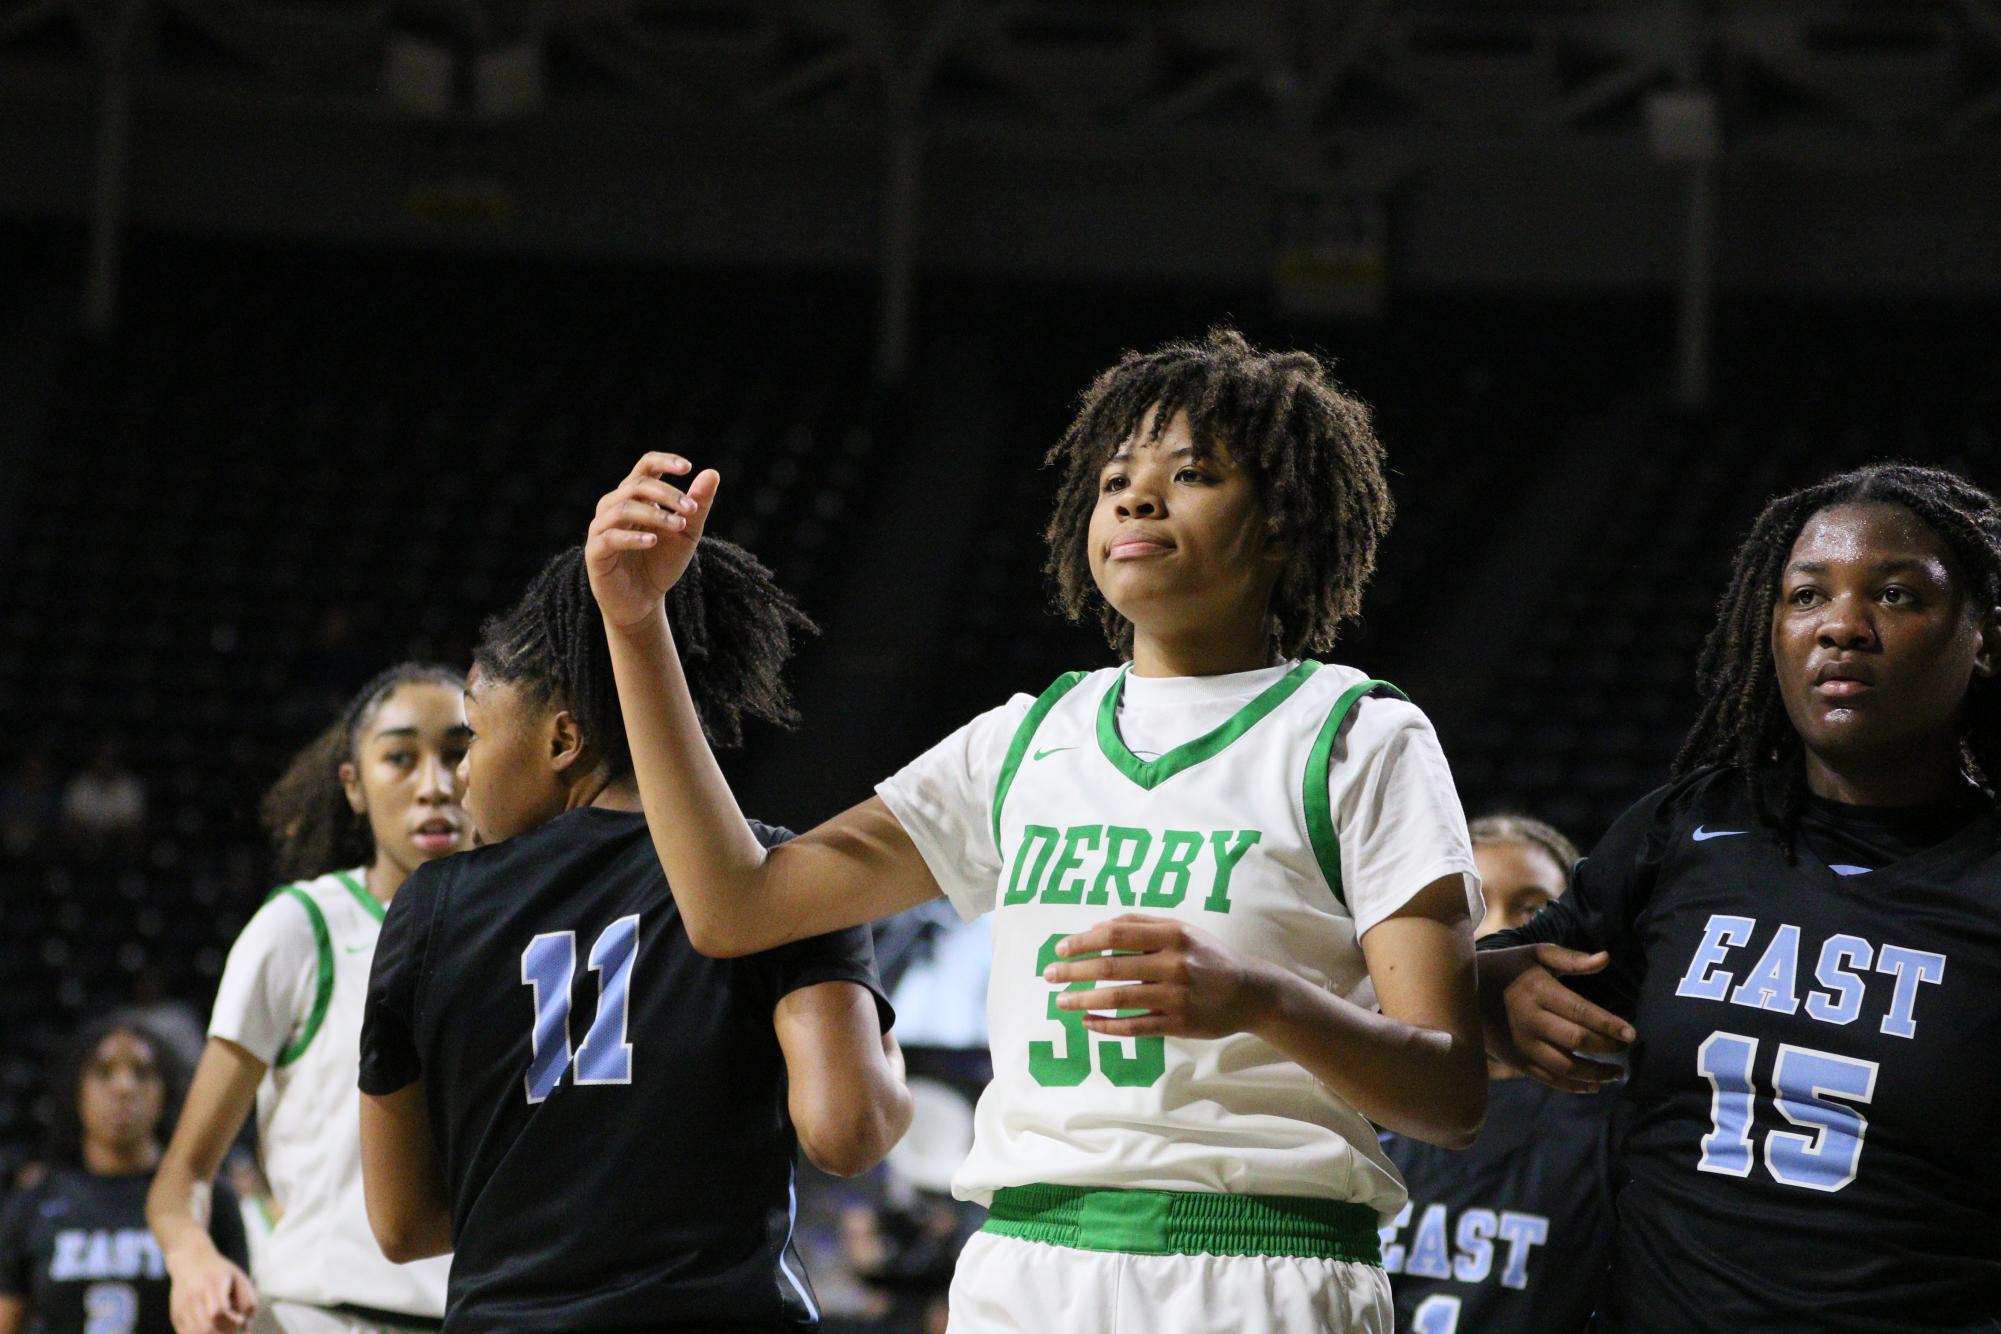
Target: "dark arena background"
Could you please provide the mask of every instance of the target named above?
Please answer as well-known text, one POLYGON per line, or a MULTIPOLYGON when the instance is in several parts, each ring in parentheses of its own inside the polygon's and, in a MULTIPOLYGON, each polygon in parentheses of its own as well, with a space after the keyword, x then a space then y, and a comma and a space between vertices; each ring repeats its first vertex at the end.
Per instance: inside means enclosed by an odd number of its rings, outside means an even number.
MULTIPOLYGON (((723 471, 715 530, 760 554, 823 628, 791 669, 804 726, 756 732, 724 761, 749 813, 801 829, 839 810, 967 717, 1109 652, 1052 611, 1039 537, 1054 480, 1040 465, 1093 373, 1127 350, 1233 323, 1257 343, 1317 349, 1376 411, 1399 508, 1364 610, 1335 655, 1401 685, 1436 723, 1468 812, 1532 811, 1588 847, 1620 810, 1660 781, 1697 704, 1693 665, 1736 542, 1766 497, 1847 466, 1893 457, 1949 466, 1994 486, 2001 406, 2001 5, 1991 0, 856 0, 0 0, 0 1164, 31 1173, 41 1145, 48 1060, 81 1022, 135 1004, 198 1040, 229 944, 273 886, 255 806, 286 761, 378 667, 412 656, 464 667, 475 635, 648 447, 723 471)), ((799 1238, 832 1328, 925 1329, 966 1219, 946 1205, 935 1160, 957 1132, 951 1120, 867 1179, 810 1183, 799 1238)), ((889 923, 879 942, 891 974, 944 949, 955 927, 936 914, 889 923)), ((943 1088, 977 1089, 979 1055, 944 1042, 911 1058, 943 1088)))

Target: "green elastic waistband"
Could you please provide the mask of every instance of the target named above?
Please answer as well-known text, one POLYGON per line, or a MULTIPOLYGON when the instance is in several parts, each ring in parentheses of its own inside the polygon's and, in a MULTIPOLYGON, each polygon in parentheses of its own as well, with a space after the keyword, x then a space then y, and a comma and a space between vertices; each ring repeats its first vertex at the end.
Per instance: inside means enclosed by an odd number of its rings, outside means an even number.
POLYGON ((1336 1260, 1381 1265, 1377 1214, 1373 1208, 1357 1203, 1313 1198, 1111 1189, 1036 1184, 996 1190, 983 1231, 1024 1240, 1088 1250, 1164 1255, 1274 1256, 1336 1260))

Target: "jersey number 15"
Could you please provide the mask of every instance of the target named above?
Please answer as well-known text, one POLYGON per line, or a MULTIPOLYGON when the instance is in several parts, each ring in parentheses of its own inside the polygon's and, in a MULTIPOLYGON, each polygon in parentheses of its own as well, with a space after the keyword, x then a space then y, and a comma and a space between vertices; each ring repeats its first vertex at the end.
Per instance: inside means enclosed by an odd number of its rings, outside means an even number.
POLYGON ((629 915, 613 921, 599 935, 589 951, 588 967, 601 974, 599 1004, 582 1046, 572 1054, 569 1023, 576 958, 576 934, 573 930, 536 934, 521 955, 521 982, 532 989, 534 1005, 529 1068, 524 1083, 528 1103, 540 1103, 558 1086, 565 1070, 573 1066, 575 1085, 629 1085, 632 1075, 632 1047, 627 1038, 630 976, 638 942, 638 915, 629 915))
MULTIPOLYGON (((1774 1106, 1797 1130, 1769 1130, 1764 1143, 1765 1168, 1781 1184, 1832 1193, 1845 1188, 1857 1175, 1868 1120, 1859 1107, 1872 1101, 1879 1064, 1783 1043, 1773 1064, 1774 1106)), ((1697 1070, 1712 1086, 1712 1126, 1700 1142, 1699 1172, 1748 1177, 1753 1169, 1754 1068, 1759 1043, 1752 1037, 1716 1030, 1697 1049, 1697 1070)))

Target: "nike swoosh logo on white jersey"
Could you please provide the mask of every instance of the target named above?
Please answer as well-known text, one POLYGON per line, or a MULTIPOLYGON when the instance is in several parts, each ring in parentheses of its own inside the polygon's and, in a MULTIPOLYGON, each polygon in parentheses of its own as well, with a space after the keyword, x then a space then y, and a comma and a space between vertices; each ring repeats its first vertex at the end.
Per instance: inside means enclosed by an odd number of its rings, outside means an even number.
POLYGON ((1699 824, 1692 834, 1693 841, 1702 842, 1716 838, 1740 835, 1749 832, 1745 830, 1706 830, 1699 824))

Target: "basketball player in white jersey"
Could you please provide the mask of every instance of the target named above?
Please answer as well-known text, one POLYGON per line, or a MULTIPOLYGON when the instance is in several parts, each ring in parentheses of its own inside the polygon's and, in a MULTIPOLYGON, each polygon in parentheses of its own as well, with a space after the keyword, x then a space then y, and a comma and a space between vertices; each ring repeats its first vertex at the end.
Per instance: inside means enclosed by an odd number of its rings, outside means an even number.
POLYGON ((686 460, 651 454, 600 504, 586 553, 608 630, 643 800, 684 918, 699 949, 740 953, 895 912, 943 892, 964 916, 995 913, 988 1009, 994 1070, 954 1192, 990 1206, 990 1222, 963 1252, 950 1299, 954 1331, 1389 1331, 1390 1300, 1374 1229, 1401 1208, 1405 1192, 1370 1123, 1453 1146, 1478 1133, 1486 1091, 1470 961, 1479 887, 1458 799, 1429 722, 1392 689, 1351 668, 1313 661, 1358 606, 1392 508, 1368 414, 1308 353, 1264 354, 1225 330, 1125 359, 1099 377, 1051 458, 1065 477, 1047 533, 1059 593, 1072 616, 1096 610, 1124 666, 1071 675, 980 716, 878 787, 878 795, 778 850, 755 846, 702 739, 661 610, 661 595, 686 569, 720 482, 712 470, 672 487, 686 460))
POLYGON ((277 846, 279 874, 290 878, 251 919, 232 948, 217 993, 205 1050, 148 1200, 148 1218, 168 1263, 176 1334, 213 1334, 250 1328, 264 1334, 366 1334, 440 1327, 449 1258, 398 1266, 383 1258, 366 1218, 359 1161, 359 1032, 374 948, 386 904, 415 866, 465 848, 470 828, 460 808, 457 768, 468 743, 459 672, 403 663, 369 681, 333 727, 299 756, 265 801, 264 817, 277 846), (260 1157, 282 1215, 260 1253, 254 1280, 216 1251, 204 1228, 209 1184, 254 1104, 260 1157))

